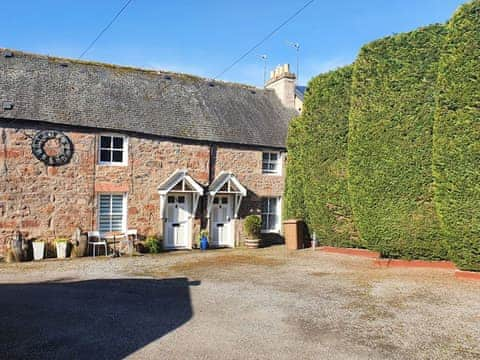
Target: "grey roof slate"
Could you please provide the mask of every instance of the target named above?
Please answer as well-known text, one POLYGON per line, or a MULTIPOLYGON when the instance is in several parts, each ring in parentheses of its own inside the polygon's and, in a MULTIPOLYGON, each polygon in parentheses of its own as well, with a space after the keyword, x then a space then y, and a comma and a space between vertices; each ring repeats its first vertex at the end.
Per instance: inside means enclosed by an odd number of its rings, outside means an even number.
POLYGON ((304 96, 307 89, 307 87, 305 86, 296 86, 295 88, 295 92, 298 98, 302 101, 304 100, 304 96))
POLYGON ((0 118, 42 121, 50 123, 142 133, 166 137, 259 146, 285 148, 288 122, 296 113, 283 107, 273 91, 243 85, 210 80, 189 75, 72 60, 31 54, 13 50, 0 49, 0 103, 13 102, 13 108, 9 110, 0 107, 0 118))

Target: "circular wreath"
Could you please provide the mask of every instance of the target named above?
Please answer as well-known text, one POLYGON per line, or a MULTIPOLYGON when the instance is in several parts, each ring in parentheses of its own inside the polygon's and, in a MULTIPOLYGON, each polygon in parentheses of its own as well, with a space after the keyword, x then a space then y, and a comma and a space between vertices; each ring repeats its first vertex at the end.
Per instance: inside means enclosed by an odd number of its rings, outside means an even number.
POLYGON ((62 133, 58 131, 52 130, 45 130, 37 133, 34 137, 32 141, 32 152, 37 159, 41 161, 50 166, 58 166, 63 165, 68 163, 72 157, 73 153, 73 145, 71 141, 67 136, 62 133), (44 148, 45 144, 51 140, 57 140, 60 145, 57 154, 53 156, 47 154, 44 148))

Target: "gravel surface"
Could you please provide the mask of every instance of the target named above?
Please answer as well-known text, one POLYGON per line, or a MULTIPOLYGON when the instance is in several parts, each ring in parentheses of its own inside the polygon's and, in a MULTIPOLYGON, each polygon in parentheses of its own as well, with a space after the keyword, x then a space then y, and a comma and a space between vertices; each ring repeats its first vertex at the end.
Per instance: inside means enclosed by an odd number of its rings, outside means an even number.
POLYGON ((442 270, 385 268, 374 267, 372 260, 308 250, 287 253, 282 245, 258 250, 235 249, 200 252, 174 252, 157 255, 111 258, 53 260, 16 264, 0 264, 0 358, 63 359, 121 359, 126 357, 134 359, 480 359, 480 282, 455 280, 451 271, 442 270))

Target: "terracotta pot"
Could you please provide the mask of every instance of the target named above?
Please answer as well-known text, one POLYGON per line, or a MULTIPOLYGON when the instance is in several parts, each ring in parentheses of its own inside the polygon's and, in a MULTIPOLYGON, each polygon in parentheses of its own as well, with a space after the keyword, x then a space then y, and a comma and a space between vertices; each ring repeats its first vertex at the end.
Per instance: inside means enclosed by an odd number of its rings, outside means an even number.
POLYGON ((251 249, 255 248, 259 248, 261 244, 261 239, 246 239, 245 238, 244 243, 247 248, 251 248, 251 249))

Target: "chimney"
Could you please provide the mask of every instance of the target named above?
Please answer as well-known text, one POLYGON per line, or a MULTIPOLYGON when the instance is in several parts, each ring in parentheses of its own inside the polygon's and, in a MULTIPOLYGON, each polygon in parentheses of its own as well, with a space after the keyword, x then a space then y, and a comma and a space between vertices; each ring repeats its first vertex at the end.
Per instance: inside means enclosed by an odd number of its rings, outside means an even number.
POLYGON ((288 108, 295 109, 295 97, 296 79, 296 75, 290 72, 290 64, 278 65, 274 70, 270 72, 270 77, 265 86, 266 89, 273 89, 283 105, 288 108))

